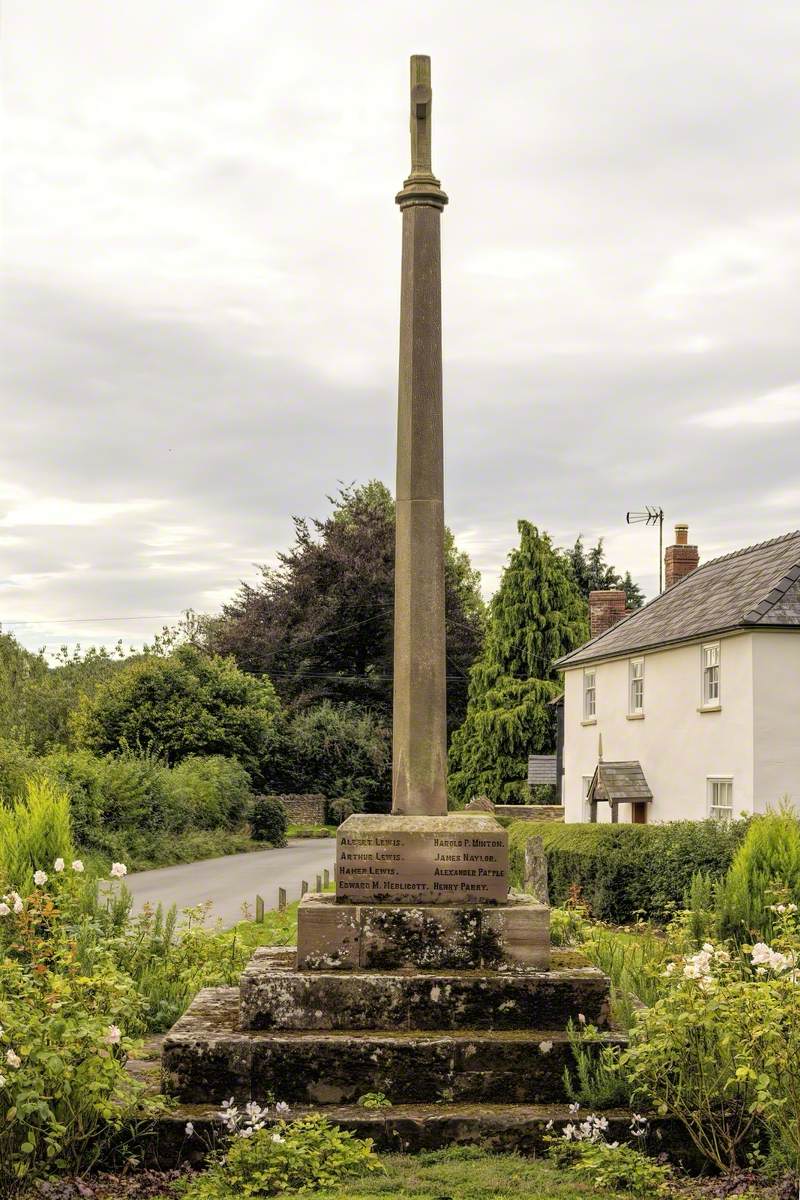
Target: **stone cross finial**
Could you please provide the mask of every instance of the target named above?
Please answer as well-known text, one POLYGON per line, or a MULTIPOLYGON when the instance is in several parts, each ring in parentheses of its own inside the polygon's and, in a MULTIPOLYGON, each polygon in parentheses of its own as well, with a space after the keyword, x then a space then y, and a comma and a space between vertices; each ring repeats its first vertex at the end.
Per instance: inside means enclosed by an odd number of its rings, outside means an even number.
POLYGON ((412 177, 419 176, 431 177, 432 172, 431 110, 432 106, 431 71, 430 57, 426 55, 412 55, 410 62, 410 83, 411 105, 410 120, 412 177))

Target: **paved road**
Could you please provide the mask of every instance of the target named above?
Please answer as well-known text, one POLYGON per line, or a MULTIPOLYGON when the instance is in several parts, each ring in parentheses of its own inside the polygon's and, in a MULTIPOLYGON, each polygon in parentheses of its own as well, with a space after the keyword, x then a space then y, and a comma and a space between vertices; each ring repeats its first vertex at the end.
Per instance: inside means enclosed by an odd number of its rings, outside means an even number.
POLYGON ((288 901, 299 898, 301 880, 305 879, 313 891, 316 877, 327 867, 332 877, 335 854, 335 838, 293 839, 286 848, 234 855, 131 874, 125 881, 134 897, 134 911, 138 911, 145 902, 163 903, 166 908, 175 903, 179 909, 212 900, 211 921, 221 918, 227 928, 241 919, 242 904, 246 901, 253 911, 257 892, 263 897, 267 908, 277 907, 277 887, 286 888, 288 901))

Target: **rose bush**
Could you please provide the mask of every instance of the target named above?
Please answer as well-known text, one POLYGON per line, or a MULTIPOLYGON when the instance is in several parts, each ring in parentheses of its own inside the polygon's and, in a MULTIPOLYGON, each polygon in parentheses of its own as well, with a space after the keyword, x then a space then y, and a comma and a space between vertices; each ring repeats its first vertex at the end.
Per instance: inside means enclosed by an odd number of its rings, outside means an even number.
POLYGON ((765 1145, 776 1164, 796 1168, 800 1159, 800 933, 796 904, 785 901, 772 905, 774 936, 771 944, 742 945, 705 943, 697 953, 674 957, 663 970, 664 994, 649 1008, 638 1014, 624 1063, 637 1095, 653 1104, 660 1113, 677 1115, 700 1151, 721 1170, 732 1170, 752 1148, 765 1145))
POLYGON ((133 1112, 146 1110, 138 1087, 124 1069, 131 1042, 127 1032, 143 1006, 131 979, 118 968, 109 952, 99 955, 91 976, 83 971, 74 934, 85 901, 81 862, 75 860, 69 870, 59 858, 39 886, 28 897, 11 890, 2 897, 0 915, 0 1194, 11 1195, 14 1187, 45 1169, 51 1172, 83 1171, 97 1161, 133 1112))

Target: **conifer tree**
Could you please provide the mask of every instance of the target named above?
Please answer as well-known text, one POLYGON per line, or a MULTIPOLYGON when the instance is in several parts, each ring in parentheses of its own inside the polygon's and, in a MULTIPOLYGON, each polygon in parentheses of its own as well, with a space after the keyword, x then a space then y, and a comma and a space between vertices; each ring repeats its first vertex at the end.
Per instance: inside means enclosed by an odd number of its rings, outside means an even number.
POLYGON ((509 557, 500 585, 490 604, 488 628, 482 652, 471 667, 466 718, 453 737, 450 752, 450 800, 460 808, 476 794, 485 794, 495 803, 521 802, 526 799, 527 754, 553 751, 555 742, 555 718, 549 702, 558 695, 561 687, 553 662, 588 639, 586 608, 564 556, 552 547, 549 537, 527 521, 519 521, 520 545, 509 557))

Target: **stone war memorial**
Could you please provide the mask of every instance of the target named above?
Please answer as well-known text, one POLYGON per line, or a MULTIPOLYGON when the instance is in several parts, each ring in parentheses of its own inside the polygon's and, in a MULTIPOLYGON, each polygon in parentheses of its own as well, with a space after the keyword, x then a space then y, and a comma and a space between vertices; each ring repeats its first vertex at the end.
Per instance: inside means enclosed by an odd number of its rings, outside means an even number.
POLYGON ((440 218, 448 200, 432 170, 430 58, 413 56, 410 83, 411 171, 396 199, 402 213, 402 265, 397 448, 392 813, 351 815, 338 829, 334 893, 305 895, 299 909, 297 946, 258 949, 236 988, 205 988, 164 1040, 162 1061, 165 1085, 181 1104, 174 1121, 207 1122, 223 1100, 283 1100, 295 1111, 321 1108, 341 1125, 372 1135, 379 1145, 406 1150, 488 1138, 497 1146, 528 1148, 540 1144, 548 1121, 569 1120, 562 1073, 571 1060, 567 1024, 581 1016, 613 1043, 618 1036, 608 1029, 609 980, 571 952, 550 953, 549 908, 529 893, 509 891, 508 835, 490 811, 447 812, 440 218), (366 1093, 383 1093, 392 1106, 371 1111, 356 1103, 366 1093))

